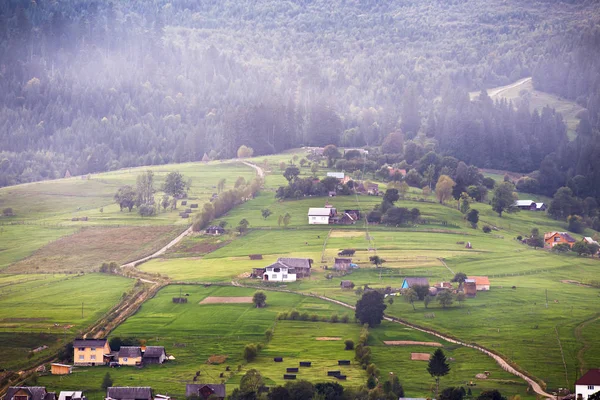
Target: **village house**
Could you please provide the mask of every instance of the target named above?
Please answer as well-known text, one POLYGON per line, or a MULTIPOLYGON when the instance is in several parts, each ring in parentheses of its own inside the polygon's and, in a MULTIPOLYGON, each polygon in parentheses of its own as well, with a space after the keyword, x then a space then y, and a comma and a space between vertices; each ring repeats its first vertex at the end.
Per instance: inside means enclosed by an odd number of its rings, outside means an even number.
POLYGON ((311 273, 312 260, 304 258, 279 258, 276 262, 264 268, 264 272, 260 275, 261 269, 257 268, 253 269, 253 275, 266 281, 285 282, 293 282, 297 280, 297 278, 309 277, 311 273))
POLYGON ((350 269, 352 264, 352 259, 350 258, 340 257, 336 257, 335 256, 334 261, 333 269, 337 271, 346 271, 350 269))
POLYGON ((6 400, 56 400, 56 393, 52 392, 47 392, 46 387, 9 387, 3 399, 6 400))
POLYGON ((108 387, 107 390, 107 394, 105 400, 154 400, 151 387, 108 387))
POLYGON ((401 289, 406 289, 410 288, 414 286, 423 286, 430 287, 429 283, 427 279, 428 278, 420 277, 408 277, 406 278, 405 278, 402 284, 401 289))
POLYGON ((584 243, 588 244, 592 244, 598 246, 599 246, 599 249, 597 253, 595 254, 600 254, 600 245, 598 242, 591 237, 585 237, 582 239, 584 243))
POLYGON ((583 375, 580 379, 575 382, 575 386, 576 400, 588 400, 592 395, 600 393, 600 369, 590 369, 587 373, 583 375))
POLYGON ((82 391, 61 391, 59 395, 58 400, 87 400, 82 391))
POLYGON ((142 360, 144 365, 149 364, 161 364, 165 362, 167 358, 164 346, 146 346, 142 356, 142 360))
POLYGON ((476 291, 489 291, 490 289, 490 284, 489 280, 487 276, 471 276, 468 278, 475 281, 476 289, 476 291))
POLYGON ((344 172, 327 172, 327 177, 333 177, 337 179, 341 182, 343 179, 344 181, 345 176, 344 172))
POLYGON ((77 339, 73 341, 74 355, 74 364, 77 365, 89 366, 104 365, 109 361, 111 350, 107 340, 105 339, 77 339))
POLYGON ((206 227, 205 234, 212 235, 221 235, 225 233, 225 229, 221 227, 216 225, 212 225, 207 228, 206 227))
POLYGON ((336 214, 336 209, 332 207, 314 208, 310 207, 308 213, 308 224, 329 224, 332 222, 333 218, 336 214))
POLYGON ((72 366, 64 364, 56 363, 52 363, 51 366, 51 374, 54 375, 66 375, 72 373, 72 366))
POLYGON ((572 247, 576 241, 569 233, 565 232, 548 232, 550 233, 545 233, 544 237, 545 247, 550 249, 558 244, 564 243, 572 247))
POLYGON ((352 281, 346 280, 342 280, 340 284, 340 287, 343 289, 353 289, 355 285, 354 284, 352 281))
POLYGON ((332 222, 335 224, 345 225, 349 225, 354 224, 360 219, 359 216, 359 211, 355 210, 347 210, 343 212, 345 213, 338 214, 334 217, 332 222))
POLYGON ((202 400, 207 400, 210 396, 211 399, 216 398, 222 400, 226 397, 226 389, 224 384, 211 384, 202 383, 198 384, 186 384, 186 397, 189 398, 197 397, 202 400))
POLYGON ((121 347, 118 353, 118 363, 121 365, 128 365, 130 366, 141 365, 142 361, 142 354, 140 346, 121 346, 121 347))

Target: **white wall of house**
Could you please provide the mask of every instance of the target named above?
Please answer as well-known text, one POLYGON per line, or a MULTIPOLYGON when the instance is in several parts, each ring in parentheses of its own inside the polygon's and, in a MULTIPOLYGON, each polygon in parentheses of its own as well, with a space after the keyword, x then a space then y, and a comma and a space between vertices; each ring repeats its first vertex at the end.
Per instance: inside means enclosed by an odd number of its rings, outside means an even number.
POLYGON ((477 284, 476 286, 476 290, 479 291, 489 291, 490 289, 490 285, 481 285, 477 284))
POLYGON ((583 400, 587 400, 589 396, 595 393, 600 391, 600 384, 598 385, 576 385, 576 399, 579 394, 581 394, 583 400))
POLYGON ((267 268, 264 274, 263 279, 266 281, 292 282, 296 281, 296 274, 289 273, 287 268, 280 268, 274 267, 276 268, 267 268))
POLYGON ((309 215, 308 218, 308 223, 311 224, 329 224, 329 216, 313 216, 309 215))

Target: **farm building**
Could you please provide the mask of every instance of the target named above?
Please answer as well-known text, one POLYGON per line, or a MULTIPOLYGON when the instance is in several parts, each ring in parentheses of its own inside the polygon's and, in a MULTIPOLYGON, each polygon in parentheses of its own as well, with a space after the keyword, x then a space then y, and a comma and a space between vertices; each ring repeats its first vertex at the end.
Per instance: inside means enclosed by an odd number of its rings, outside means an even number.
POLYGON ((545 247, 551 248, 558 244, 565 243, 572 247, 576 241, 569 233, 565 232, 550 232, 544 234, 545 247))
POLYGON ((477 289, 476 282, 474 279, 466 279, 463 286, 463 290, 466 296, 473 297, 477 296, 476 295, 477 289))
POLYGON ((334 262, 333 269, 335 270, 342 271, 346 271, 350 269, 351 269, 352 260, 351 258, 339 257, 335 257, 334 262))
POLYGON ((354 285, 352 281, 346 280, 342 280, 340 284, 340 287, 343 289, 350 289, 354 288, 354 285))
POLYGON ((590 369, 587 373, 583 375, 580 379, 575 382, 575 391, 577 400, 588 400, 592 395, 600 393, 600 369, 590 369))
POLYGON ((219 226, 213 225, 214 226, 210 226, 205 230, 205 234, 212 235, 221 235, 225 233, 225 229, 219 226))
POLYGON ((372 195, 376 196, 379 195, 379 188, 378 184, 370 183, 371 184, 367 184, 366 188, 367 192, 368 195, 372 195))
POLYGON ((106 400, 133 400, 131 399, 140 400, 154 400, 151 387, 109 387, 107 390, 106 400))
POLYGON ((513 205, 517 208, 522 210, 537 211, 546 211, 547 207, 545 203, 541 202, 537 203, 531 200, 516 200, 514 204, 513 205))
POLYGON ((348 225, 355 224, 359 219, 358 214, 353 212, 345 212, 341 214, 337 214, 333 219, 333 224, 348 225))
POLYGON ((266 268, 253 268, 251 275, 252 278, 258 278, 263 279, 263 276, 266 271, 266 268))
POLYGON ((329 191, 328 194, 329 197, 336 197, 337 195, 336 191, 329 191))
POLYGON ((470 276, 469 279, 471 279, 475 281, 477 291, 489 291, 490 289, 490 283, 488 277, 484 276, 470 276))
POLYGON ((162 364, 167 358, 165 350, 163 346, 147 346, 143 353, 142 360, 144 364, 162 364))
POLYGON ((419 277, 408 277, 406 278, 405 278, 401 287, 401 289, 406 289, 410 288, 414 286, 425 286, 429 287, 430 286, 428 281, 427 278, 419 277))
POLYGON ((189 398, 197 397, 202 400, 205 400, 212 396, 222 400, 226 397, 226 389, 224 384, 211 384, 202 383, 198 384, 186 384, 186 397, 189 398))
POLYGON ((324 208, 309 208, 308 215, 308 224, 330 224, 333 218, 336 214, 336 209, 334 208, 322 207, 324 208))
POLYGON ((86 396, 84 396, 82 391, 61 391, 59 395, 58 400, 87 400, 86 396))
POLYGON ((119 364, 124 365, 141 365, 142 361, 142 357, 141 348, 138 346, 122 346, 118 353, 118 360, 119 364))
POLYGON ((51 374, 54 375, 66 375, 71 373, 72 371, 72 366, 64 364, 56 363, 52 363, 51 366, 51 374))
POLYGON ((80 365, 93 366, 106 364, 109 360, 111 351, 110 347, 106 339, 77 339, 73 341, 74 355, 74 365, 80 365))
POLYGON ((327 177, 333 177, 341 181, 342 180, 344 179, 345 175, 343 172, 327 172, 327 177))
POLYGON ((45 387, 9 387, 3 399, 6 400, 56 400, 56 394, 53 392, 47 392, 45 387))

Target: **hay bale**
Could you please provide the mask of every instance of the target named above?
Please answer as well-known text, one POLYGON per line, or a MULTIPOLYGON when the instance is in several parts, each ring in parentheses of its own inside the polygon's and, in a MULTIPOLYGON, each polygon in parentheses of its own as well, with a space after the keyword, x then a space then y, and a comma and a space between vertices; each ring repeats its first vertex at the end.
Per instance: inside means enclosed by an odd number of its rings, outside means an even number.
POLYGON ((281 357, 275 357, 274 360, 274 362, 283 362, 283 358, 281 357))
POLYGON ((79 221, 79 218, 75 217, 74 217, 70 220, 73 221, 79 221))
POLYGON ((337 370, 333 370, 331 371, 327 371, 327 376, 336 376, 341 374, 341 371, 337 370))
POLYGON ((339 380, 345 380, 347 379, 346 375, 341 375, 342 374, 334 376, 339 380))
POLYGON ((296 379, 296 375, 294 374, 284 374, 284 379, 287 380, 294 380, 296 379))
POLYGON ((302 361, 299 363, 300 367, 311 367, 311 365, 312 363, 308 361, 302 361))
POLYGON ((345 365, 350 365, 350 360, 338 360, 338 365, 342 365, 347 366, 345 365))
POLYGON ((185 201, 181 201, 181 205, 183 206, 187 205, 187 201, 183 200, 185 201))
POLYGON ((198 204, 196 203, 192 204, 190 204, 190 207, 193 208, 198 208, 198 204))
POLYGON ((290 368, 286 368, 286 372, 290 373, 293 372, 299 372, 299 368, 297 367, 288 367, 290 368))

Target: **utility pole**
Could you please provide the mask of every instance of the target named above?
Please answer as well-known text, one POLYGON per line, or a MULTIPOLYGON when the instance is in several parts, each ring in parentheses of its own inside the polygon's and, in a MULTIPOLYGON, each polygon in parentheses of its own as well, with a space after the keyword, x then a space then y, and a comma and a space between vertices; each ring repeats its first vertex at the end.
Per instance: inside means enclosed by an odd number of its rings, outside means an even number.
POLYGON ((548 300, 547 289, 545 290, 546 300, 546 308, 548 308, 548 300))
POLYGON ((81 317, 83 320, 84 316, 84 303, 82 302, 81 317))

